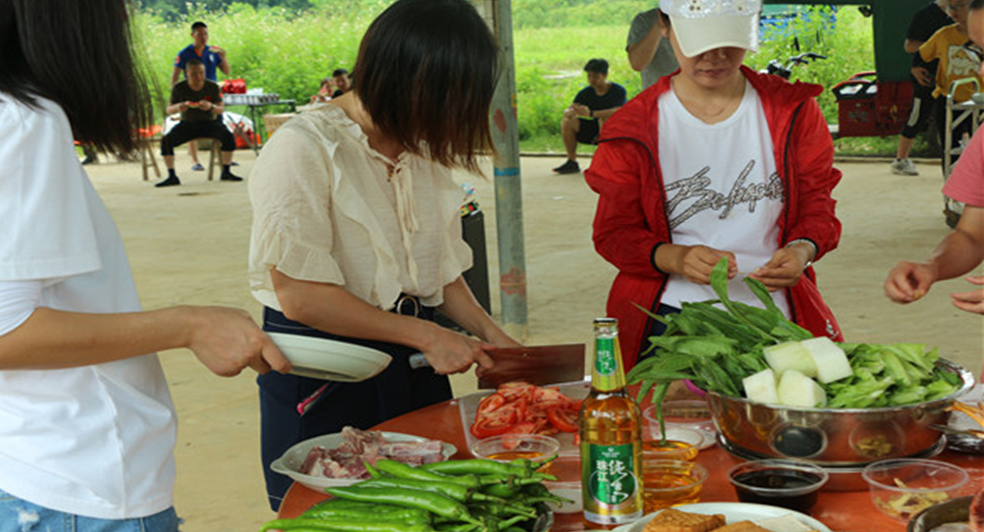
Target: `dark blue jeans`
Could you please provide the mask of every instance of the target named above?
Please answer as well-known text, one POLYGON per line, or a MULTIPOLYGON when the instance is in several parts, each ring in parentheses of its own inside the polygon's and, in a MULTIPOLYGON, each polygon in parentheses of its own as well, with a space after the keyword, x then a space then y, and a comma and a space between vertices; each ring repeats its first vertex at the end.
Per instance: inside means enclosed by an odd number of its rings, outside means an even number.
MULTIPOLYGON (((275 309, 265 308, 263 330, 268 331, 339 340, 380 350, 392 356, 393 360, 383 372, 369 380, 355 383, 334 382, 272 372, 258 377, 261 420, 261 452, 263 469, 271 508, 276 511, 292 482, 291 478, 270 471, 270 464, 296 443, 321 435, 340 432, 345 426, 367 429, 392 418, 452 398, 450 383, 446 376, 437 374, 430 368, 411 369, 407 358, 418 350, 401 345, 343 337, 326 333, 289 319, 275 309), (298 413, 297 405, 328 382, 327 387, 303 415, 298 413)), ((401 305, 402 314, 414 315, 422 319, 433 320, 433 310, 415 305, 401 305)))

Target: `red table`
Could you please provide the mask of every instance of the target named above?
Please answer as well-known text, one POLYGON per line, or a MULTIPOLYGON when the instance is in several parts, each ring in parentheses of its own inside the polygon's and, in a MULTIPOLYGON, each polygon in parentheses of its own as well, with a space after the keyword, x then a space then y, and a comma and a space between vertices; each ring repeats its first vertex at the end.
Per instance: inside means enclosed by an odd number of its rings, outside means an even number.
MULTIPOLYGON (((850 492, 822 492, 816 505, 810 514, 835 532, 904 532, 906 527, 880 513, 873 505, 867 491, 850 492)), ((412 434, 455 444, 459 452, 451 458, 458 459, 473 458, 466 448, 466 441, 460 419, 458 401, 454 399, 392 419, 379 425, 373 429, 412 434)), ((736 502, 737 498, 726 477, 727 470, 739 461, 717 445, 701 452, 697 460, 709 469, 710 475, 704 486, 701 496, 701 502, 736 502)), ((279 518, 294 518, 316 503, 327 496, 295 482, 287 493, 278 514, 279 518)), ((935 458, 963 467, 971 474, 971 481, 980 485, 984 480, 984 457, 960 454, 947 451, 935 458)), ((558 515, 553 530, 583 530, 579 514, 558 515)))

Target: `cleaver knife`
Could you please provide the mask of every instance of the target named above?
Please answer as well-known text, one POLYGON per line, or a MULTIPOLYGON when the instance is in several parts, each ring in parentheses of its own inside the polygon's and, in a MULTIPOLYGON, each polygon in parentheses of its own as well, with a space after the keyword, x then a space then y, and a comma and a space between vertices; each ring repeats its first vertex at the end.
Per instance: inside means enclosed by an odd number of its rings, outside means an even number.
MULTIPOLYGON (((522 381, 539 386, 559 383, 580 381, 584 379, 585 351, 585 344, 558 344, 556 345, 530 346, 511 348, 496 348, 486 352, 494 361, 494 367, 486 372, 478 379, 478 389, 496 388, 503 383, 514 381, 522 381)), ((430 367, 421 352, 410 356, 409 362, 412 368, 430 367)))

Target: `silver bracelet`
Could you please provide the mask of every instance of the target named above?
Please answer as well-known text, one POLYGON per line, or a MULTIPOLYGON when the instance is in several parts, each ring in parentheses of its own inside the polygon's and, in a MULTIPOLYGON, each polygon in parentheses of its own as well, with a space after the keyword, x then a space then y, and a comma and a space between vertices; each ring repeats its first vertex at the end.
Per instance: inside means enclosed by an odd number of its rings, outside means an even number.
POLYGON ((811 240, 804 238, 798 238, 787 243, 784 247, 788 248, 795 244, 801 243, 805 243, 809 245, 813 250, 813 252, 810 259, 808 259, 804 266, 804 270, 808 268, 813 264, 813 260, 816 256, 818 252, 818 248, 816 244, 811 240))

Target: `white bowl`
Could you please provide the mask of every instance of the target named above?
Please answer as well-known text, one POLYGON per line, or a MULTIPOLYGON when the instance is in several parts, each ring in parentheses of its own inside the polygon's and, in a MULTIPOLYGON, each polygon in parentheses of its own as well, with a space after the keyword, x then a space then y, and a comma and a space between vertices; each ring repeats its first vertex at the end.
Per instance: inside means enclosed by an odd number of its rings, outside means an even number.
MULTIPOLYGON (((298 443, 291 447, 279 458, 273 461, 270 467, 273 471, 287 476, 313 490, 323 492, 325 488, 350 485, 362 479, 340 479, 309 475, 301 473, 300 469, 313 447, 320 446, 329 449, 335 449, 345 441, 341 433, 335 433, 316 437, 298 443)), ((393 432, 382 432, 383 437, 391 442, 410 441, 425 441, 429 438, 393 432)), ((457 452, 457 448, 449 443, 441 442, 443 456, 445 461, 457 452)))
POLYGON ((311 378, 343 382, 359 382, 375 376, 384 370, 393 359, 390 355, 374 349, 354 344, 333 340, 289 334, 271 332, 267 333, 292 365, 292 369, 290 373, 311 378))

